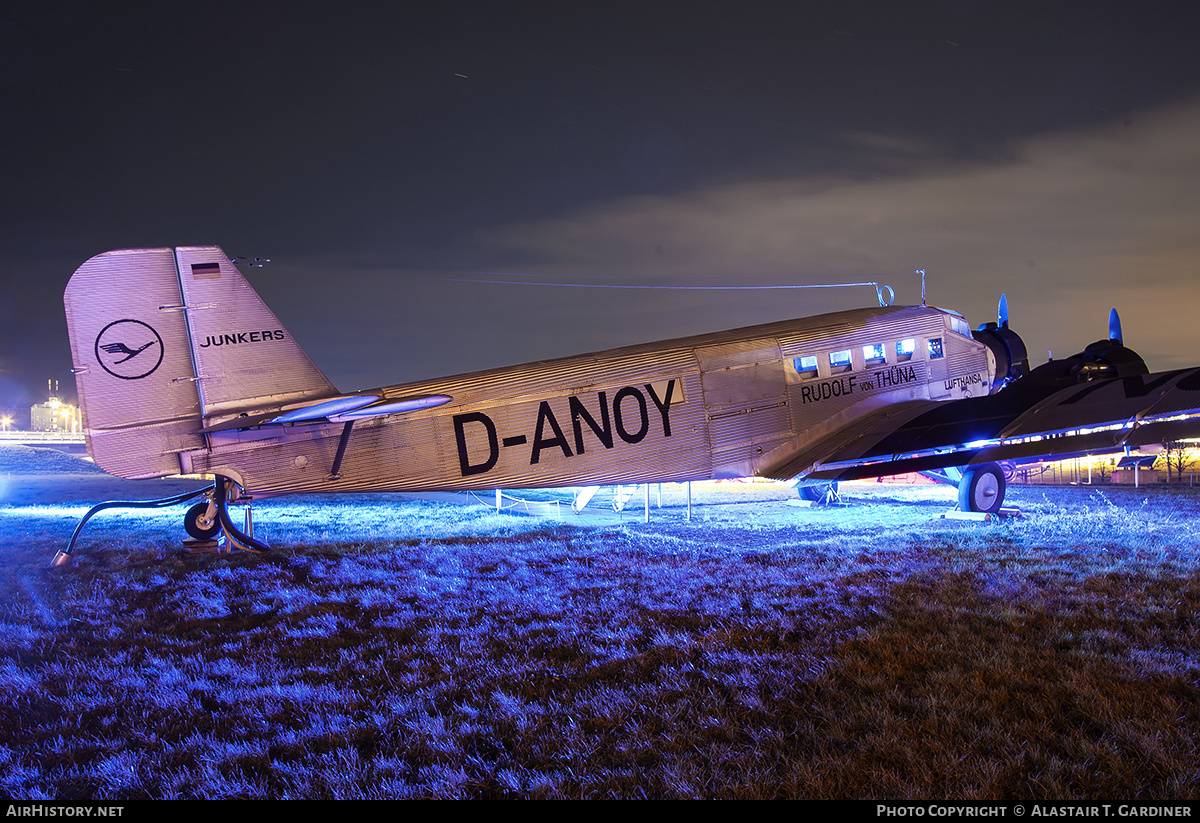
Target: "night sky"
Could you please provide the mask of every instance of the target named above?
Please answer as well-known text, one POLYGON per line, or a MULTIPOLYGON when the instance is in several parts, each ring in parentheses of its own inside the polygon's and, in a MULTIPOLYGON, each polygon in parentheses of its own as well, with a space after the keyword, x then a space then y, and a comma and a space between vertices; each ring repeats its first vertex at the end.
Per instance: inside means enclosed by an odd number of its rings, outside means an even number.
POLYGON ((26 415, 52 377, 74 396, 61 292, 74 269, 90 256, 120 247, 218 244, 230 255, 269 257, 270 266, 245 270, 252 283, 340 390, 352 390, 875 303, 871 289, 795 291, 656 291, 489 284, 472 279, 671 286, 812 283, 879 280, 895 287, 900 304, 920 301, 918 268, 927 269, 929 303, 962 311, 973 326, 993 318, 1002 290, 1034 362, 1065 356, 1106 335, 1108 308, 1121 310, 1126 340, 1156 370, 1200 363, 1200 282, 1200 4, 1107 2, 441 3, 293 3, 35 2, 0 2, 0 410, 26 415))

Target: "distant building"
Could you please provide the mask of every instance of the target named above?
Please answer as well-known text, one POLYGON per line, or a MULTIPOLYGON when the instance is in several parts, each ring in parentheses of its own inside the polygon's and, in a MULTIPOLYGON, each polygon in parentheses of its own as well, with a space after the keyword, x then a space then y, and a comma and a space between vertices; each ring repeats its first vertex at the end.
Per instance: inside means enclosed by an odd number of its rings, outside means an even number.
POLYGON ((56 386, 52 381, 48 381, 48 387, 51 393, 48 400, 44 403, 31 406, 31 431, 76 433, 81 431, 81 417, 79 409, 75 406, 63 402, 56 394, 54 390, 56 386))

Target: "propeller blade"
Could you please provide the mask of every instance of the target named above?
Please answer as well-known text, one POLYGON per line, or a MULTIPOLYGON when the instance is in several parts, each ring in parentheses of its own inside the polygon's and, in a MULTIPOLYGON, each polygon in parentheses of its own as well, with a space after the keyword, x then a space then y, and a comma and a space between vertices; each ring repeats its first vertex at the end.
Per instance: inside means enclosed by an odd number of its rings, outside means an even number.
POLYGON ((1006 294, 1002 293, 999 301, 998 312, 998 325, 1002 328, 1007 328, 1009 319, 1008 314, 1008 307, 1006 294))
POLYGON ((1109 339, 1123 345, 1123 338, 1120 320, 1117 310, 1114 308, 1110 310, 1109 323, 1109 339))

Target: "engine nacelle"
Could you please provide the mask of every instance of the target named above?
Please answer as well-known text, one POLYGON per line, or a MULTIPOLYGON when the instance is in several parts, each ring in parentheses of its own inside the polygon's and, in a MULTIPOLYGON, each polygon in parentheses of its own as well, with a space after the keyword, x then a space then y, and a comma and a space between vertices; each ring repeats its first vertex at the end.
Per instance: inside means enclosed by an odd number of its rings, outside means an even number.
POLYGON ((1020 378, 1029 372, 1029 366, 1026 346, 1020 337, 1005 324, 999 325, 993 321, 979 326, 972 334, 975 339, 987 346, 995 359, 996 367, 990 392, 994 393, 1012 381, 1020 378))
POLYGON ((1079 382, 1101 379, 1120 378, 1148 374, 1149 370, 1144 361, 1136 352, 1124 346, 1120 340, 1114 339, 1095 341, 1086 347, 1084 351, 1066 359, 1065 363, 1069 364, 1067 373, 1079 382))
POLYGON ((1084 351, 1067 358, 1049 361, 1033 369, 1022 381, 1022 385, 1041 386, 1056 389, 1097 380, 1121 378, 1148 374, 1149 370, 1140 355, 1125 346, 1118 340, 1110 339, 1098 341, 1086 347, 1084 351))

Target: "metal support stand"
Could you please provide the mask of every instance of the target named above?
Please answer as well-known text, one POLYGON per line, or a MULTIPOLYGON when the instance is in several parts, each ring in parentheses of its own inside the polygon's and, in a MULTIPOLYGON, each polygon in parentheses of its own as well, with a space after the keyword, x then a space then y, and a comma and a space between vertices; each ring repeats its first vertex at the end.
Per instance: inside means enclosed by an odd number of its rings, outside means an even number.
POLYGON ((939 516, 942 519, 963 520, 981 522, 988 522, 994 519, 1001 520, 1021 516, 1020 510, 1012 507, 1003 507, 994 513, 982 512, 963 511, 957 508, 948 511, 939 516))
POLYGON ((227 491, 235 485, 228 478, 218 475, 216 479, 215 487, 218 503, 218 519, 222 529, 226 548, 230 550, 237 549, 256 553, 270 551, 270 546, 257 540, 239 530, 233 523, 227 508, 227 491))

